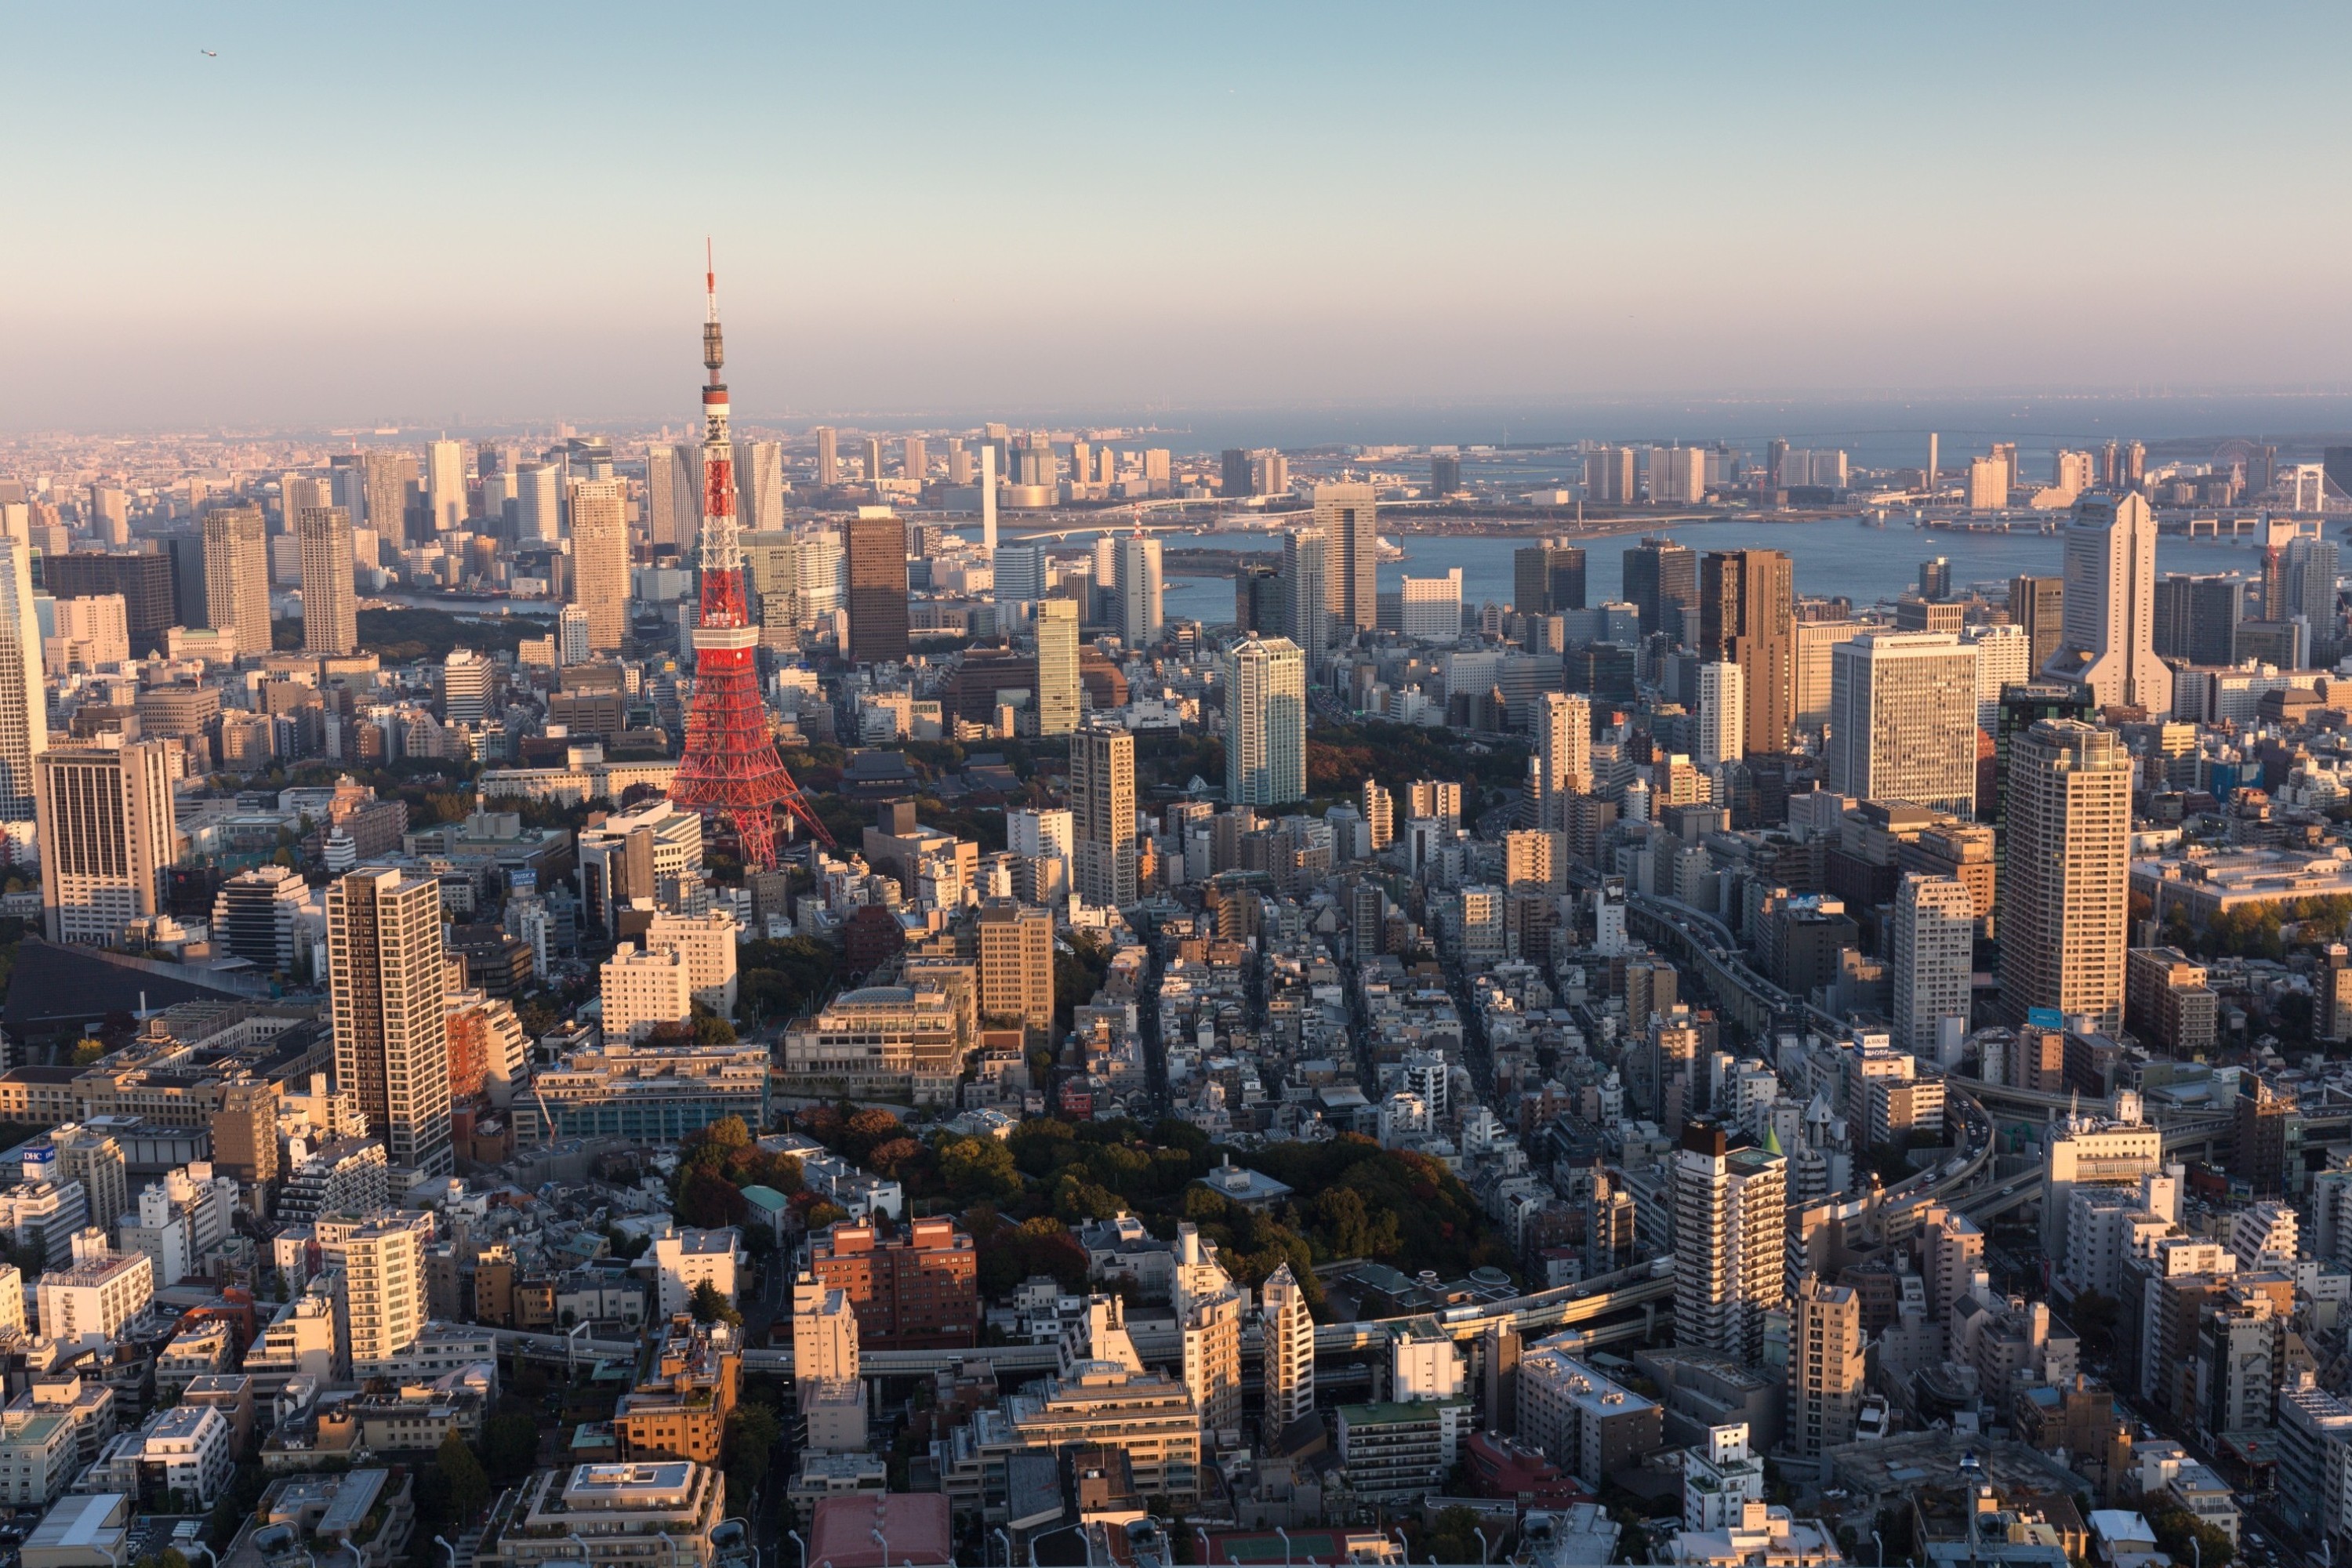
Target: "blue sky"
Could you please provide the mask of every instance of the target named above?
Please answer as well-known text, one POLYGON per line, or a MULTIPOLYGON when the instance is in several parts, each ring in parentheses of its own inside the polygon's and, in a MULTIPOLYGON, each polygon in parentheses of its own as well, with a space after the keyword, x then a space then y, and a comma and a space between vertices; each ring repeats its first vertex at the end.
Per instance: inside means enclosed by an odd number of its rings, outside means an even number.
POLYGON ((16 6, 0 14, 0 142, 9 213, 0 279, 0 428, 678 417, 691 410, 702 237, 715 237, 739 413, 784 423, 826 415, 1466 402, 1533 407, 1678 394, 2342 387, 2352 335, 2341 173, 2352 106, 2324 76, 2352 42, 2344 8, 2081 5, 1504 6, 16 6))

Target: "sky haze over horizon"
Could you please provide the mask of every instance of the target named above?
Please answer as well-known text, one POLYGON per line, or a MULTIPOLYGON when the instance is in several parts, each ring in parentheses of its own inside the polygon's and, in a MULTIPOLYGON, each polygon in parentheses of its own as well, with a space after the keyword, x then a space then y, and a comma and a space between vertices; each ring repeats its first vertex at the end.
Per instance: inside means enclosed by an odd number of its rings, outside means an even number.
POLYGON ((2299 6, 1662 6, 699 7, 137 5, 15 9, 0 24, 15 84, 0 105, 15 218, 0 259, 0 429, 687 421, 694 409, 703 237, 714 240, 737 415, 747 423, 1042 410, 1129 419, 1154 409, 1653 406, 1689 398, 1975 398, 1995 394, 2352 393, 2352 299, 2338 273, 2352 226, 2336 193, 2352 104, 2293 69, 2348 52, 2352 11, 2299 6))

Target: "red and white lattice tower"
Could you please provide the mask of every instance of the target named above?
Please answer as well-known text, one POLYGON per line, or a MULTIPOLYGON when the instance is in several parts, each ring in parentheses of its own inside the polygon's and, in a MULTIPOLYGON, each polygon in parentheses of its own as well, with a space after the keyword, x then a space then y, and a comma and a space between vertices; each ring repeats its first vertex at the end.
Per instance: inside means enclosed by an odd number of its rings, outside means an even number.
POLYGON ((719 375, 723 356, 714 273, 707 259, 704 361, 709 374, 704 392, 703 515, 697 554, 700 574, 699 624, 693 633, 697 688, 687 720, 684 752, 668 795, 673 801, 724 818, 735 829, 745 870, 770 868, 776 863, 775 815, 782 809, 787 832, 795 819, 829 847, 833 842, 779 756, 758 682, 755 658, 760 632, 748 615, 737 522, 728 391, 719 375))

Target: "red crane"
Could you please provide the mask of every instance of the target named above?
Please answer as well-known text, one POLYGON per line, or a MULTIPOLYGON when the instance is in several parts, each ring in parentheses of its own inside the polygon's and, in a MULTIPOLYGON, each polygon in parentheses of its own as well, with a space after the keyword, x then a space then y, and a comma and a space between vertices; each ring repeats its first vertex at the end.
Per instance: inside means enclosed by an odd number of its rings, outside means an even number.
POLYGON ((795 820, 829 848, 835 843, 780 758, 758 682, 756 661, 759 629, 749 617, 736 515, 728 391, 719 375, 723 356, 713 268, 707 248, 704 416, 704 503, 697 551, 700 574, 699 623, 694 632, 696 689, 687 721, 683 757, 668 792, 672 801, 725 819, 737 834, 745 870, 772 868, 776 863, 776 813, 782 811, 787 834, 795 820))

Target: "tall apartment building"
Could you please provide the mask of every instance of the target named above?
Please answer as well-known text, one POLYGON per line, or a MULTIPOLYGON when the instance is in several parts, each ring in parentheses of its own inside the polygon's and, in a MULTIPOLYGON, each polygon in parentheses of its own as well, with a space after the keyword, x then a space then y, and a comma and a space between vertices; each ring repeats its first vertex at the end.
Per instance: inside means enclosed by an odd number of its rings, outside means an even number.
POLYGON ((2042 668, 2044 675, 2089 688, 2100 708, 2120 705, 2140 707, 2153 717, 2170 713, 2173 675, 2154 651, 2156 519, 2146 500, 2137 494, 2100 493, 2077 500, 2065 529, 2061 646, 2042 668))
POLYGON ((1807 1274, 1801 1281, 1789 1315, 1788 1400, 1784 1428, 1790 1449, 1801 1458, 1816 1458, 1826 1449, 1852 1443, 1866 1375, 1860 1299, 1853 1288, 1824 1282, 1819 1276, 1807 1274))
POLYGON ((1787 752, 1793 721, 1796 647, 1792 564, 1786 553, 1767 549, 1706 552, 1699 561, 1699 623, 1696 648, 1703 661, 1735 663, 1741 670, 1745 694, 1744 752, 1767 754, 1787 752))
POLYGON ((1162 586, 1161 541, 1140 533, 1118 538, 1112 542, 1114 620, 1122 643, 1129 648, 1146 647, 1158 639, 1162 623, 1162 586))
POLYGON ((602 1026, 607 1038, 636 1043, 665 1024, 684 1024, 691 1018, 692 989, 686 955, 676 947, 641 949, 633 942, 623 942, 599 968, 599 994, 603 1006, 602 1026))
POLYGON ((175 825, 165 742, 158 741, 124 742, 118 735, 95 737, 95 743, 46 751, 32 759, 37 828, 42 857, 41 892, 47 934, 51 941, 119 945, 132 921, 155 915, 162 908, 162 875, 177 860, 182 841, 175 825))
POLYGON ((1303 653, 1290 639, 1252 637, 1235 646, 1224 659, 1226 733, 1225 747, 1227 801, 1233 805, 1283 805, 1306 796, 1306 678, 1303 653))
POLYGON ((1338 483, 1315 486, 1313 493, 1314 523, 1326 542, 1326 604, 1337 626, 1349 631, 1368 630, 1377 626, 1377 512, 1374 489, 1369 484, 1338 483))
POLYGON ((979 974, 979 1010, 982 1017, 1014 1020, 1033 1028, 1050 1031, 1054 1018, 1054 917, 1050 910, 1020 904, 1011 900, 992 899, 982 904, 976 921, 979 974))
POLYGON ((115 1253, 108 1244, 105 1231, 94 1226, 76 1233, 71 1239, 71 1265, 67 1268, 52 1268, 39 1277, 36 1292, 40 1331, 45 1337, 71 1344, 110 1341, 152 1300, 156 1279, 152 1260, 142 1253, 115 1253))
POLYGON ((1182 1343, 1181 1364, 1183 1378, 1209 1439, 1227 1447, 1238 1442, 1242 1404, 1240 1345, 1243 1303, 1228 1274, 1215 1260, 1213 1246, 1204 1243, 1190 1223, 1181 1225, 1176 1243, 1173 1306, 1182 1343))
POLYGON ((206 625, 216 630, 234 627, 238 655, 256 658, 272 649, 268 539, 263 512, 255 506, 223 506, 205 513, 202 525, 203 571, 206 625))
POLYGON ((1677 1343, 1711 1350, 1754 1366, 1762 1357, 1766 1317, 1785 1307, 1786 1158, 1755 1147, 1730 1148, 1724 1126, 1710 1120, 1687 1121, 1670 1176, 1675 1235, 1677 1343))
POLYGON ((331 1254, 339 1253, 343 1265, 348 1308, 350 1358, 354 1374, 362 1377, 394 1372, 402 1353, 415 1344, 427 1320, 424 1249, 433 1236, 429 1215, 421 1226, 416 1217, 405 1215, 372 1219, 347 1231, 327 1247, 331 1254))
POLYGON ((457 529, 468 514, 463 445, 456 440, 437 439, 428 443, 423 484, 430 527, 434 532, 446 532, 457 529))
POLYGON ((1732 662, 1709 662, 1699 666, 1694 758, 1701 766, 1714 766, 1740 761, 1747 753, 1747 688, 1742 667, 1732 662))
POLYGON ((448 1174, 453 1167, 448 1069, 443 998, 446 976, 438 881, 384 868, 356 870, 331 884, 328 893, 329 978, 338 1086, 357 1095, 372 1131, 382 1133, 393 1166, 429 1176, 448 1174))
POLYGON ((1268 1447, 1295 1423, 1313 1414, 1315 1394, 1314 1327, 1306 1299, 1286 1261, 1265 1279, 1259 1292, 1264 1351, 1264 1434, 1268 1447))
POLYGON ((47 748, 47 700, 41 634, 34 601, 30 552, 25 539, 0 534, 0 820, 22 821, 35 815, 35 759, 47 748))
POLYGON ((832 426, 819 426, 813 431, 815 446, 816 481, 821 488, 832 489, 840 483, 840 471, 837 444, 837 433, 832 426))
POLYGON ((1137 900, 1136 786, 1133 735, 1126 731, 1091 724, 1074 733, 1069 754, 1076 890, 1083 902, 1098 906, 1127 908, 1137 900))
POLYGON ((811 1270, 824 1286, 843 1292, 856 1319, 860 1346, 874 1350, 954 1348, 974 1344, 979 1316, 973 1240, 947 1218, 915 1219, 901 1237, 878 1234, 878 1222, 836 1224, 810 1241, 811 1270))
POLYGON ((1079 619, 1076 602, 1066 598, 1044 599, 1041 593, 1036 602, 1036 682, 1035 694, 1037 733, 1041 736, 1067 735, 1076 731, 1081 710, 1078 637, 1079 619))
POLYGON ((2006 856, 1998 888, 2001 997, 2011 1020, 2024 1020, 2030 1009, 2052 1008, 2066 1017, 2088 1014, 2105 1029, 2120 1028, 2125 995, 2132 759, 2115 731, 2072 720, 2044 720, 2014 741, 2004 785, 2006 856))
POLYGON ((296 531, 299 545, 303 602, 303 651, 327 656, 342 656, 357 651, 355 557, 350 512, 343 507, 307 507, 299 511, 296 531))
POLYGON ((1896 1042, 1904 1050, 1937 1061, 1948 1042, 1955 1049, 1969 1032, 1974 936, 1977 924, 1975 898, 1968 885, 1956 877, 1931 877, 1906 874, 1897 889, 1889 938, 1892 956, 1893 1015, 1896 1042))
POLYGON ((1279 575, 1285 613, 1281 630, 1311 658, 1318 658, 1329 643, 1332 616, 1328 597, 1329 548, 1327 536, 1319 528, 1290 529, 1283 533, 1283 559, 1279 575))
MULTIPOLYGON (((1539 819, 1534 826, 1549 829, 1564 828, 1566 797, 1589 793, 1592 786, 1590 698, 1582 693, 1543 693, 1536 710, 1534 757, 1539 819)), ((1375 831, 1377 850, 1392 836, 1392 826, 1385 821, 1375 831)), ((1384 789, 1380 795, 1385 819, 1388 796, 1384 789)), ((1367 783, 1367 791, 1378 787, 1367 783)))
POLYGON ((618 651, 629 636, 630 551, 625 522, 624 484, 618 479, 572 480, 570 495, 572 528, 570 600, 586 613, 590 652, 618 651))
POLYGON ((864 508, 844 526, 847 562, 846 601, 849 617, 850 658, 856 663, 903 662, 909 654, 906 527, 903 519, 885 508, 864 508))
POLYGON ((1827 746, 1831 790, 1859 798, 1906 801, 1961 816, 1972 816, 1976 805, 1977 711, 1975 652, 1948 633, 1881 633, 1861 635, 1833 648, 1832 712, 1827 746))
POLYGON ((2068 1227, 2074 1193, 2079 1186, 2136 1188, 2146 1177, 2164 1174, 2160 1131, 2153 1125, 2079 1116, 2053 1125, 2044 1149, 2045 1194, 2042 1205, 2042 1235, 2044 1256, 2060 1260, 2068 1255, 2068 1227))

